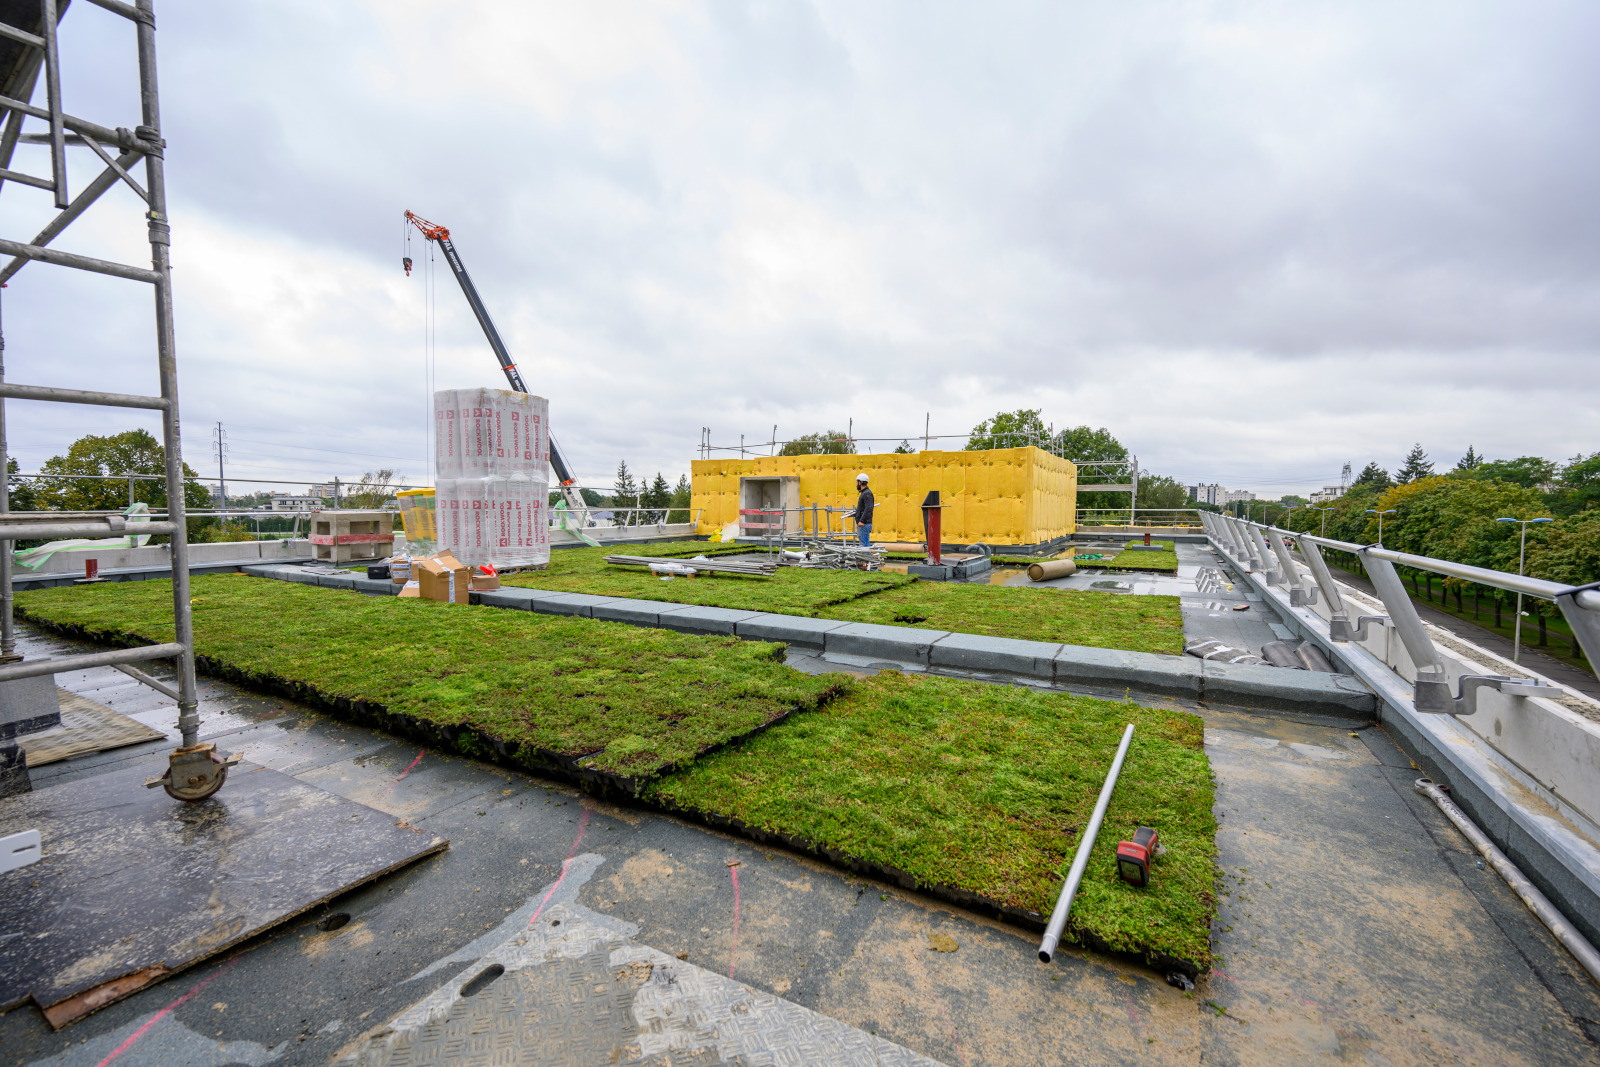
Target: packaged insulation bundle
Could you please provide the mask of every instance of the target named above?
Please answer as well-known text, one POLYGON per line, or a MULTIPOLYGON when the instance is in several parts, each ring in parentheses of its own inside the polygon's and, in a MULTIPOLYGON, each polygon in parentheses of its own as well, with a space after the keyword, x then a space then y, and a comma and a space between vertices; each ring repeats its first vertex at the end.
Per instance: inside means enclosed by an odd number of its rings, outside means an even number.
POLYGON ((478 388, 438 391, 435 395, 434 411, 436 427, 436 474, 440 477, 480 477, 518 472, 549 481, 548 401, 541 397, 506 390, 478 388))
POLYGON ((545 399, 500 389, 439 390, 434 399, 437 430, 435 512, 439 545, 467 565, 503 568, 544 565, 549 561, 548 500, 548 403, 545 399))

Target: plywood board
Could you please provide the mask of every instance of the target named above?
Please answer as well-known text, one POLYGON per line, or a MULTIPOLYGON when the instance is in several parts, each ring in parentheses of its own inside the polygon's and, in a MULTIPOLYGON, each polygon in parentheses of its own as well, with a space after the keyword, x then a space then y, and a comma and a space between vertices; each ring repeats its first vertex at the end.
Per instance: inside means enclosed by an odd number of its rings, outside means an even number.
POLYGON ((62 725, 20 738, 30 768, 80 755, 104 751, 166 738, 163 733, 92 700, 57 686, 62 725))
POLYGON ((31 998, 56 1028, 211 956, 358 885, 447 847, 447 842, 397 825, 394 817, 257 765, 243 763, 233 769, 223 789, 205 802, 186 805, 144 785, 148 767, 97 776, 0 801, 0 835, 37 827, 43 836, 43 859, 0 878, 0 1012, 31 998))

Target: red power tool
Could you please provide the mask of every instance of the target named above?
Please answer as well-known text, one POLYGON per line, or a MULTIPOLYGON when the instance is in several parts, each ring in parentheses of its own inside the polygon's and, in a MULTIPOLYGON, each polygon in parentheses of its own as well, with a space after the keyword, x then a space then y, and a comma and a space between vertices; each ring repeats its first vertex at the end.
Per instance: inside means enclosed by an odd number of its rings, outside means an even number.
POLYGON ((1116 850, 1118 873, 1123 880, 1141 887, 1150 884, 1150 865, 1159 848, 1157 831, 1150 827, 1142 826, 1136 829, 1133 840, 1119 842, 1116 850))

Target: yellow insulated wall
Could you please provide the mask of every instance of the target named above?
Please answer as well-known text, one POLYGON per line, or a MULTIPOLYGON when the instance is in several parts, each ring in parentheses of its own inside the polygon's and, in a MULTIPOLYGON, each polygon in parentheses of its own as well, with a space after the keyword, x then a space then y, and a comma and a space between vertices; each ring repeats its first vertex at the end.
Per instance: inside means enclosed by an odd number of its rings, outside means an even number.
POLYGON ((920 504, 930 490, 939 489, 944 504, 942 541, 946 543, 1006 545, 1037 544, 1075 532, 1076 466, 1071 462, 1031 446, 983 451, 928 451, 911 454, 835 455, 696 460, 692 462, 692 508, 701 509, 699 531, 713 533, 739 518, 741 477, 799 477, 799 504, 853 508, 857 499, 854 482, 857 472, 867 472, 876 500, 873 540, 921 542, 924 536, 920 504))

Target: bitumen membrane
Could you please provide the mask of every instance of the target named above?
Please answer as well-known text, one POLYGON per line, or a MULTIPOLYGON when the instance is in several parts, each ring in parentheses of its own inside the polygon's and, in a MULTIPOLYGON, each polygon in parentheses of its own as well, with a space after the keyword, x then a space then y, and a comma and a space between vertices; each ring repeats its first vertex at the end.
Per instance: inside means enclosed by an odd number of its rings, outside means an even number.
MULTIPOLYGON (((1151 701, 1201 714, 1217 784, 1219 888, 1215 971, 1186 992, 1136 964, 1074 950, 1040 964, 1036 934, 798 856, 642 809, 601 804, 572 787, 418 746, 224 683, 203 680, 202 734, 254 761, 449 839, 451 847, 54 1033, 31 1005, 0 1015, 0 1061, 20 1064, 603 1063, 943 1062, 947 1064, 1258 1063, 1315 1062, 1541 1064, 1593 1063, 1600 1054, 1600 992, 1412 783, 1418 772, 1378 727, 1151 701)), ((172 702, 109 669, 58 675, 59 684, 174 736, 172 702)), ((168 741, 38 767, 34 786, 40 790, 134 767, 161 768, 168 741)), ((31 657, 84 647, 22 628, 21 650, 31 657)), ((814 655, 810 670, 842 667, 814 655)))

